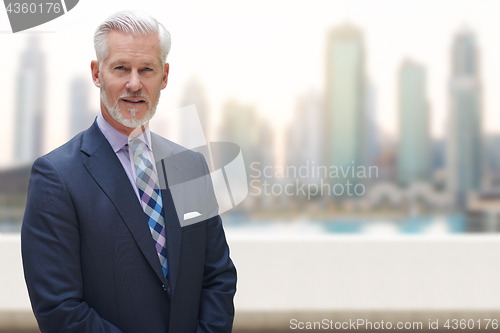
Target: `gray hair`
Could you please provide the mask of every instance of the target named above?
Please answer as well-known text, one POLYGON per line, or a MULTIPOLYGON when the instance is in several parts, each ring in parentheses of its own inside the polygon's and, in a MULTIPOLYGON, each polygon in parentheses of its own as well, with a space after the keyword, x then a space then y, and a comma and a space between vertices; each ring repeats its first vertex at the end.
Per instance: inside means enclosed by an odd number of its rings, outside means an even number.
POLYGON ((135 36, 156 34, 158 36, 160 47, 160 59, 163 67, 165 65, 167 56, 170 50, 171 42, 171 38, 170 34, 161 23, 159 23, 156 19, 146 12, 134 10, 123 10, 112 15, 99 25, 94 34, 94 47, 96 52, 96 56, 99 63, 99 68, 102 69, 102 64, 107 56, 107 40, 108 34, 112 31, 120 31, 135 36))

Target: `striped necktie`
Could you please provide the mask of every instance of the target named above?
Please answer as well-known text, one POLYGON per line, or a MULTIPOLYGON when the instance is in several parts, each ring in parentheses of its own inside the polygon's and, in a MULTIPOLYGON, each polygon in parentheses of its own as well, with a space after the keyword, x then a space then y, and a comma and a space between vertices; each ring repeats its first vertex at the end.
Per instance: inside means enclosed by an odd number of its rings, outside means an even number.
POLYGON ((163 272, 166 278, 168 271, 165 242, 166 242, 165 233, 165 227, 163 206, 161 192, 158 185, 157 177, 151 162, 143 151, 143 142, 137 138, 130 141, 129 144, 132 150, 135 169, 136 171, 136 182, 141 200, 141 204, 148 220, 148 224, 153 238, 163 272))

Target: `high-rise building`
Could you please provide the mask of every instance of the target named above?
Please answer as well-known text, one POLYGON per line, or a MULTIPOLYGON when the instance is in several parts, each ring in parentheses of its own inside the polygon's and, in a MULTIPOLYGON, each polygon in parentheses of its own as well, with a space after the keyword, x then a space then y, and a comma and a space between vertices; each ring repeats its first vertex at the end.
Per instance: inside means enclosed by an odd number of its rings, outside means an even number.
POLYGON ((483 184, 485 184, 486 189, 490 189, 494 188, 496 189, 500 188, 500 134, 490 134, 484 137, 485 155, 485 164, 484 170, 486 171, 486 175, 483 178, 487 177, 487 181, 483 181, 483 184))
MULTIPOLYGON (((322 125, 324 109, 322 96, 316 92, 311 91, 298 98, 297 101, 294 116, 287 130, 286 141, 286 164, 298 168, 302 166, 312 168, 324 164, 322 155, 323 153, 322 148, 324 145, 322 129, 322 125)), ((320 181, 317 175, 308 180, 314 182, 320 181)))
POLYGON ((87 80, 81 77, 78 77, 73 79, 70 85, 70 137, 74 136, 80 132, 90 127, 96 115, 90 111, 89 102, 90 97, 89 94, 89 88, 90 80, 87 80))
MULTIPOLYGON (((227 100, 223 106, 219 141, 220 140, 237 144, 241 149, 247 171, 247 175, 250 175, 249 170, 252 163, 257 161, 259 154, 258 150, 266 147, 262 146, 259 146, 259 136, 261 135, 259 125, 259 120, 256 109, 251 105, 243 104, 235 100, 227 100)), ((266 145, 272 145, 272 142, 267 142, 266 145)))
POLYGON ((479 190, 482 182, 483 153, 481 120, 482 116, 482 91, 479 67, 479 54, 474 33, 468 29, 464 29, 455 36, 453 43, 451 58, 450 98, 449 129, 447 146, 447 158, 448 188, 455 196, 455 202, 458 208, 464 208, 469 192, 479 190))
MULTIPOLYGON (((214 134, 211 127, 211 114, 208 100, 205 87, 203 85, 197 78, 193 77, 187 83, 184 90, 181 100, 180 107, 188 106, 194 104, 196 108, 205 137, 208 141, 212 141, 212 135, 214 134)), ((184 135, 190 135, 190 133, 184 133, 184 135)), ((189 139, 187 138, 182 142, 185 142, 189 139)))
POLYGON ((366 114, 365 101, 366 96, 365 57, 365 50, 363 34, 359 29, 351 25, 347 24, 332 30, 328 36, 326 57, 326 88, 325 95, 326 101, 325 124, 325 143, 327 162, 330 166, 335 166, 349 171, 346 176, 341 179, 332 179, 336 183, 350 181, 360 183, 363 179, 353 179, 351 169, 365 166, 365 157, 366 114))
POLYGON ((14 140, 14 160, 19 163, 31 163, 35 159, 43 154, 44 133, 45 119, 45 56, 40 48, 40 41, 38 36, 34 35, 29 37, 26 49, 21 53, 17 79, 15 127, 14 140))
POLYGON ((431 155, 429 124, 429 108, 426 93, 426 72, 423 66, 407 59, 400 65, 398 76, 398 84, 399 92, 398 96, 399 108, 399 139, 397 163, 398 183, 403 186, 407 186, 417 181, 430 181, 431 155))
MULTIPOLYGON (((365 163, 370 166, 374 165, 376 160, 381 153, 380 131, 377 125, 376 118, 376 90, 372 82, 367 81, 365 91, 365 98, 366 132, 365 138, 366 146, 366 158, 365 163)), ((375 181, 377 179, 372 179, 375 181)))

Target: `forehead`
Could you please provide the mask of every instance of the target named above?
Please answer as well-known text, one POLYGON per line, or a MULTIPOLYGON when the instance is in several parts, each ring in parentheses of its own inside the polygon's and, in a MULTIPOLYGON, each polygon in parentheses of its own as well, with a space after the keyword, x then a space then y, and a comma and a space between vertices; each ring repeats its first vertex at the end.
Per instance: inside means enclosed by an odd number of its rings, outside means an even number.
POLYGON ((142 35, 136 36, 119 31, 112 31, 108 34, 107 43, 107 56, 104 62, 128 62, 137 61, 161 64, 160 53, 160 46, 158 37, 156 34, 150 35, 142 35))

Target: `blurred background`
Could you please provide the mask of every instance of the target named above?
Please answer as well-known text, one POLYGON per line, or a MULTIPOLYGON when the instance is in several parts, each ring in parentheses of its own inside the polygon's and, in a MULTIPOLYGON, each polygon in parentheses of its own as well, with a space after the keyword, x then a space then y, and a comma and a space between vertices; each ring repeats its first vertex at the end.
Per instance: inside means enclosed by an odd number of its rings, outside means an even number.
MULTIPOLYGON (((248 178, 248 197, 238 206, 222 216, 230 244, 234 241, 233 259, 241 258, 240 285, 245 279, 245 260, 256 260, 255 244, 271 249, 281 243, 292 248, 326 242, 334 246, 357 246, 354 252, 373 251, 373 246, 395 246, 384 260, 409 251, 431 260, 456 254, 429 251, 429 247, 439 246, 459 239, 473 248, 460 258, 484 270, 474 253, 495 253, 483 243, 497 249, 496 233, 500 230, 500 98, 500 46, 498 42, 500 2, 482 0, 399 1, 395 0, 307 1, 151 1, 107 1, 86 0, 60 18, 24 32, 12 34, 6 12, 0 10, 1 65, 0 96, 2 103, 1 140, 4 152, 0 157, 0 235, 11 240, 15 251, 25 205, 31 162, 90 126, 99 111, 99 91, 91 82, 90 61, 95 58, 92 37, 96 26, 113 12, 123 9, 139 9, 152 13, 172 34, 169 83, 160 100, 157 119, 188 105, 196 105, 207 142, 228 141, 241 146, 248 178), (415 245, 397 243, 406 236, 416 236, 422 242, 415 245), (426 236, 441 236, 429 246, 426 236)), ((458 303, 451 302, 448 294, 443 302, 427 300, 404 307, 404 311, 467 310, 471 300, 466 291, 458 303)), ((150 124, 161 135, 180 143, 188 137, 180 120, 170 116, 171 121, 150 124)), ((485 284, 486 298, 475 298, 474 311, 499 311, 499 289, 492 290, 485 284)), ((403 295, 382 306, 372 294, 373 303, 351 304, 351 311, 398 311, 403 295)), ((243 291, 239 308, 253 313, 286 312, 290 307, 267 308, 243 291)), ((310 297, 310 305, 291 307, 297 313, 346 309, 340 299, 321 307, 306 292, 302 299, 310 297)), ((455 277, 465 266, 449 266, 440 273, 455 277)), ((262 329, 279 327, 257 316, 247 322, 259 322, 262 329)), ((463 292, 478 275, 451 287, 463 292)), ((496 265, 488 265, 490 281, 500 275, 496 265)), ((287 251, 275 260, 287 268, 287 251)), ((311 257, 331 250, 310 248, 311 257)), ((319 285, 320 290, 334 290, 329 281, 319 285)), ((280 270, 272 268, 265 272, 279 279, 280 270)), ((380 287, 376 283, 363 296, 367 297, 380 287)), ((411 286, 415 295, 420 295, 419 282, 411 286)), ((418 264, 406 273, 414 279, 418 264)), ((8 310, 11 301, 4 296, 3 303, 8 310)), ((370 257, 360 255, 359 260, 368 262, 370 257)), ((22 289, 23 281, 14 280, 22 289)))
MULTIPOLYGON (((168 114, 190 104, 196 104, 207 140, 236 142, 242 149, 249 179, 249 197, 225 218, 226 225, 247 229, 249 224, 267 229, 276 222, 287 222, 281 227, 302 227, 313 232, 356 233, 443 233, 496 232, 500 227, 494 204, 499 200, 500 152, 497 147, 500 142, 500 98, 495 89, 500 82, 500 48, 495 37, 500 25, 493 14, 498 6, 494 2, 444 1, 384 1, 248 2, 211 1, 140 6, 147 11, 154 12, 172 33, 171 70, 168 88, 163 92, 158 113, 168 114)), ((62 144, 91 124, 99 109, 99 91, 90 80, 90 60, 94 59, 92 36, 97 24, 118 8, 138 8, 132 4, 100 6, 98 12, 88 0, 75 12, 20 34, 9 34, 6 13, 2 13, 3 43, 2 62, 5 66, 0 90, 3 107, 2 138, 5 153, 1 155, 0 230, 20 230, 30 166, 34 159, 62 144)), ((179 130, 183 125, 173 121, 156 126, 161 134, 177 142, 190 134, 179 130)))

